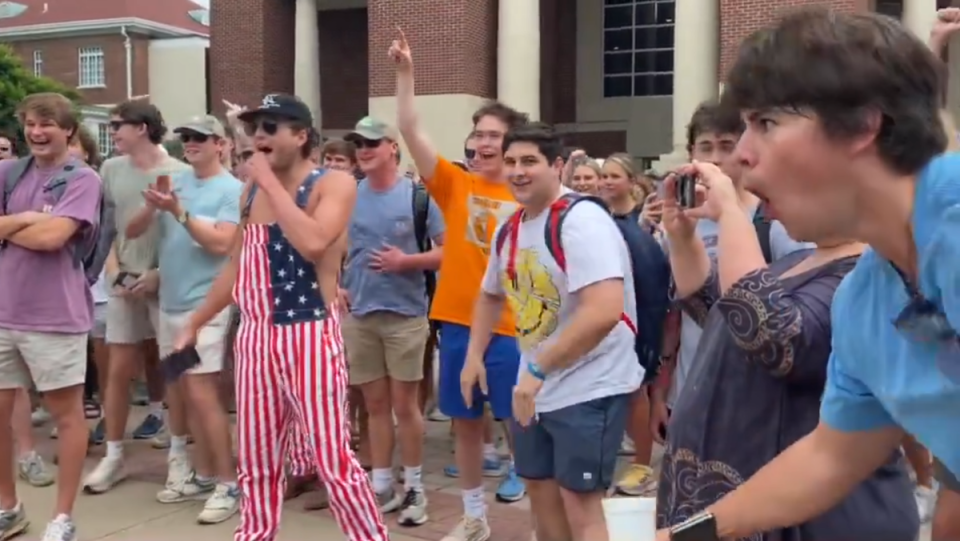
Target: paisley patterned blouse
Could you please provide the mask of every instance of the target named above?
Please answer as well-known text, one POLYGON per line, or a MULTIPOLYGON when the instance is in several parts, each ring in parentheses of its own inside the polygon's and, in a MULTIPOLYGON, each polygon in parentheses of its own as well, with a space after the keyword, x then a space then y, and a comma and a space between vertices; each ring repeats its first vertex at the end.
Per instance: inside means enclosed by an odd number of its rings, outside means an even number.
MULTIPOLYGON (((745 275, 721 298, 715 270, 701 290, 680 304, 704 329, 691 374, 672 411, 657 500, 657 527, 674 525, 694 515, 740 485, 791 444, 812 431, 818 422, 820 401, 824 388, 831 340, 830 305, 837 286, 855 264, 856 257, 840 259, 800 274, 780 279, 780 275, 802 261, 812 251, 802 250, 776 261, 767 268, 745 275)), ((848 541, 914 541, 919 531, 919 520, 911 483, 898 454, 845 500, 825 515, 799 526, 752 536, 749 541, 843 540, 848 541)))

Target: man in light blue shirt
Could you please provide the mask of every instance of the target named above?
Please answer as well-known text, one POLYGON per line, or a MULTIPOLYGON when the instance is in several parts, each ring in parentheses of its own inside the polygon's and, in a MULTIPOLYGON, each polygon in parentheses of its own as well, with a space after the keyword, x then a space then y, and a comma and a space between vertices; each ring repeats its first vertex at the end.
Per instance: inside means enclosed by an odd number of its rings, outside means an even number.
MULTIPOLYGON (((143 194, 147 204, 131 220, 126 233, 133 239, 155 222, 159 225, 159 322, 157 339, 161 360, 174 353, 174 347, 194 311, 204 300, 221 269, 228 261, 240 219, 240 200, 244 185, 223 167, 220 156, 224 151, 225 135, 223 126, 214 116, 198 117, 174 130, 184 145, 184 154, 192 168, 167 180, 161 179, 143 194)), ((194 342, 199 362, 167 387, 168 417, 171 439, 166 487, 156 495, 160 503, 173 503, 204 498, 206 503, 198 518, 200 523, 220 523, 239 511, 239 491, 236 485, 228 417, 219 398, 220 375, 224 362, 225 337, 229 326, 229 310, 225 310, 200 331, 194 342), (209 469, 194 471, 187 450, 187 406, 197 417, 198 429, 192 435, 202 442, 197 451, 208 453, 197 462, 209 469)))
MULTIPOLYGON (((820 9, 794 12, 745 40, 728 75, 724 99, 742 111, 748 127, 737 146, 747 187, 762 197, 793 238, 817 242, 822 249, 857 238, 870 246, 836 292, 832 308, 833 348, 819 426, 731 493, 688 522, 657 533, 659 539, 711 538, 702 531, 712 529, 719 538, 745 538, 764 531, 799 524, 827 511, 894 454, 908 433, 938 458, 942 489, 933 526, 933 540, 960 539, 960 496, 955 478, 960 474, 960 292, 960 155, 941 155, 949 140, 939 119, 944 66, 919 39, 897 21, 871 13, 845 14, 820 9)), ((936 25, 947 22, 942 13, 936 25)), ((960 20, 959 11, 949 21, 960 20)))

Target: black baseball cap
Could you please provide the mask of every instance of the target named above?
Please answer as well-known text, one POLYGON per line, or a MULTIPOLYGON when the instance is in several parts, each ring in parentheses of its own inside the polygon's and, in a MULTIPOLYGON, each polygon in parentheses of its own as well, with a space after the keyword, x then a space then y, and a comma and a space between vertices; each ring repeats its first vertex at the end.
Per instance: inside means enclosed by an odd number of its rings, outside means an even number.
POLYGON ((310 109, 301 99, 294 95, 279 93, 274 93, 265 95, 258 107, 240 113, 237 118, 243 122, 250 122, 261 116, 279 117, 300 122, 308 126, 313 126, 313 118, 310 109))

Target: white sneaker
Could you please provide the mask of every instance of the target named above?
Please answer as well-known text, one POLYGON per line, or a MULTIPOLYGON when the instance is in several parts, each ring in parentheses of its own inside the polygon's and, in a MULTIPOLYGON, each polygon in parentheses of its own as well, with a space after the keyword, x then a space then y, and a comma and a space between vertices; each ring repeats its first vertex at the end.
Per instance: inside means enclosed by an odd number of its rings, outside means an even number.
POLYGON ((96 467, 87 476, 83 484, 83 491, 89 494, 100 494, 107 491, 126 478, 126 473, 122 458, 115 458, 103 457, 96 467))
POLYGON ((915 489, 915 497, 918 508, 919 516, 922 523, 926 523, 932 520, 936 502, 936 492, 930 488, 922 486, 917 486, 915 489))
POLYGON ((49 522, 42 537, 42 541, 77 541, 77 537, 76 528, 71 518, 61 514, 53 520, 49 522))
POLYGON ((165 487, 155 495, 159 503, 178 503, 188 501, 202 500, 213 491, 214 485, 198 483, 194 472, 187 457, 181 456, 168 458, 168 474, 165 487))
POLYGON ((42 407, 40 407, 32 412, 31 417, 31 422, 35 427, 40 426, 50 421, 52 418, 51 414, 42 407))
POLYGON ((491 536, 491 531, 486 519, 464 516, 458 524, 442 541, 488 541, 491 536))
POLYGON ((427 507, 427 499, 422 490, 411 489, 406 491, 403 502, 401 504, 399 512, 398 523, 402 526, 417 526, 425 524, 428 520, 427 507))
POLYGON ((234 485, 230 485, 222 483, 218 483, 212 495, 207 499, 203 509, 196 519, 199 524, 216 524, 226 521, 234 515, 238 513, 240 505, 240 496, 239 489, 234 485))
POLYGON ((168 449, 170 446, 170 442, 171 436, 165 424, 157 434, 151 440, 151 446, 156 449, 168 449))

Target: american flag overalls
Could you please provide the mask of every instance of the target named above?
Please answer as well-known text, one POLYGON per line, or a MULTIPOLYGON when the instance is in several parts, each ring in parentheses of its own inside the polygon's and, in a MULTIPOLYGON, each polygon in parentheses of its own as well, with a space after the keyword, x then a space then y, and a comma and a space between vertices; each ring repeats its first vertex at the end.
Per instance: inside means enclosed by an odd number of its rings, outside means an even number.
MULTIPOLYGON (((319 475, 329 491, 331 511, 349 541, 388 541, 388 534, 367 477, 351 450, 346 404, 348 379, 338 308, 328 307, 321 295, 313 263, 305 260, 286 239, 278 224, 246 224, 243 234, 237 277, 233 294, 241 315, 235 346, 235 371, 237 404, 238 484, 244 496, 241 507, 241 520, 234 537, 235 541, 272 541, 277 538, 286 483, 284 465, 291 446, 300 447, 291 428, 296 424, 308 444, 319 475)), ((313 185, 322 175, 323 171, 315 171, 298 190, 297 203, 303 209, 313 185)), ((257 186, 252 188, 243 213, 248 214, 257 186)))

